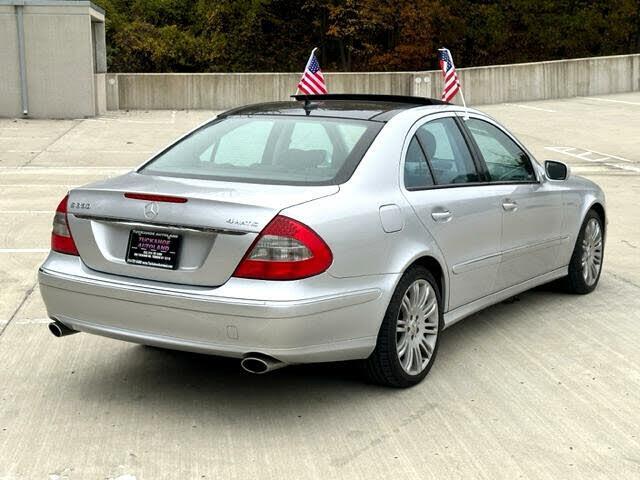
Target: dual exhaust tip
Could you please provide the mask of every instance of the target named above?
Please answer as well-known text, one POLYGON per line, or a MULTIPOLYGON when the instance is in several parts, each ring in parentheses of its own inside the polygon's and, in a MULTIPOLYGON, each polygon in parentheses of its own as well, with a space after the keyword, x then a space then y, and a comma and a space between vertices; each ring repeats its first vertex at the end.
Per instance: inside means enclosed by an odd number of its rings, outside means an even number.
MULTIPOLYGON (((241 367, 246 371, 253 374, 264 374, 269 372, 286 366, 287 364, 267 355, 261 354, 250 354, 241 359, 241 367)), ((48 326, 49 330, 55 337, 59 338, 77 333, 79 332, 68 327, 64 324, 54 319, 48 326)))

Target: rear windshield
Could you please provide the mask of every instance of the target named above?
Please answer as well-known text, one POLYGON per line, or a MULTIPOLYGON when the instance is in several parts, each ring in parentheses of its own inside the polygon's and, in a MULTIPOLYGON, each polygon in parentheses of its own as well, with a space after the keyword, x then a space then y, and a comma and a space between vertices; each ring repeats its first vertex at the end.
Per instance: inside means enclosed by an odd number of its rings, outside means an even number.
POLYGON ((383 124, 377 122, 343 119, 272 116, 232 116, 217 120, 202 127, 158 155, 139 170, 142 174, 256 183, 300 185, 316 185, 339 184, 348 180, 383 124))

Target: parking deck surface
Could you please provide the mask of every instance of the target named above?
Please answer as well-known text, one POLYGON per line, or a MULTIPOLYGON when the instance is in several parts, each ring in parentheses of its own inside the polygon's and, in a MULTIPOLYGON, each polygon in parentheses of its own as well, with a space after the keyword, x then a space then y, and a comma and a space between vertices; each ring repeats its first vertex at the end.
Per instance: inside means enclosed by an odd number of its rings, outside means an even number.
POLYGON ((129 170, 164 145, 211 116, 213 112, 112 112, 100 118, 64 121, 0 119, 0 479, 173 479, 320 478, 325 479, 424 478, 640 478, 640 141, 640 93, 479 107, 508 126, 540 160, 554 158, 570 163, 574 173, 596 180, 606 191, 609 221, 604 270, 598 290, 588 296, 572 296, 541 288, 485 310, 451 327, 442 336, 437 362, 425 382, 409 390, 386 389, 361 382, 357 371, 348 365, 296 366, 257 377, 242 372, 236 361, 149 348, 84 334, 56 340, 47 330, 46 312, 37 288, 37 268, 47 254, 53 210, 69 188, 129 170))

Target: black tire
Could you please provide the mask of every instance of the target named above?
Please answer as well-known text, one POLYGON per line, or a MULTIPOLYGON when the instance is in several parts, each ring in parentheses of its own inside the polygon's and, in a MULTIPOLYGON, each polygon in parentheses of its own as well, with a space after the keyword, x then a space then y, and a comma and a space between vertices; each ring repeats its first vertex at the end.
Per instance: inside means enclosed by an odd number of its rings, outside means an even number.
POLYGON ((384 317, 378 336, 375 350, 365 362, 365 370, 370 381, 381 385, 399 388, 405 388, 410 387, 422 381, 432 367, 437 353, 440 335, 443 325, 442 299, 438 285, 430 271, 421 266, 414 266, 405 272, 397 286, 384 317), (438 333, 432 354, 426 367, 418 375, 412 375, 405 372, 400 363, 397 352, 396 327, 402 300, 407 290, 415 281, 420 279, 426 280, 435 293, 438 307, 438 333))
POLYGON ((587 294, 593 291, 597 287, 602 270, 603 265, 605 244, 604 239, 604 227, 603 222, 599 214, 594 210, 590 210, 586 215, 576 242, 569 265, 568 274, 562 281, 562 285, 567 292, 577 294, 587 294), (584 279, 582 265, 582 247, 586 229, 588 223, 591 219, 595 219, 599 224, 602 234, 602 252, 600 268, 594 283, 590 285, 584 279))

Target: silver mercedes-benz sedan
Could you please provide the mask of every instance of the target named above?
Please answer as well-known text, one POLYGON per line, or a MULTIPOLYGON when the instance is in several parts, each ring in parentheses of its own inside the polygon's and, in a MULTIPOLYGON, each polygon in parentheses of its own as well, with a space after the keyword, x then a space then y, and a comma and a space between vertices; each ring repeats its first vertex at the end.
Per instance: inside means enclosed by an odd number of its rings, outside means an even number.
POLYGON ((606 225, 604 194, 596 184, 571 174, 565 164, 549 160, 541 166, 520 142, 496 121, 480 112, 424 98, 371 95, 324 95, 250 106, 228 111, 201 125, 128 174, 71 190, 58 206, 53 223, 51 252, 39 271, 40 288, 55 336, 86 332, 147 345, 234 357, 250 372, 263 373, 288 364, 361 359, 372 381, 405 388, 422 380, 434 362, 442 330, 466 316, 540 284, 558 280, 569 292, 585 294, 596 288, 602 268, 606 225))

